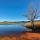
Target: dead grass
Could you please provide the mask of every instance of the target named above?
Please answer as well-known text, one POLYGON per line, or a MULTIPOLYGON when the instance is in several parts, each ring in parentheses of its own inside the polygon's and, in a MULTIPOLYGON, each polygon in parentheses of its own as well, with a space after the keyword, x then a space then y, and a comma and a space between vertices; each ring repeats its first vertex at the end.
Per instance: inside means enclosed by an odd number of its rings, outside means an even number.
MULTIPOLYGON (((36 21, 34 22, 33 22, 35 26, 40 27, 40 21, 36 21)), ((28 27, 26 26, 31 27, 32 27, 32 23, 30 22, 27 23, 26 22, 24 26, 28 27)))

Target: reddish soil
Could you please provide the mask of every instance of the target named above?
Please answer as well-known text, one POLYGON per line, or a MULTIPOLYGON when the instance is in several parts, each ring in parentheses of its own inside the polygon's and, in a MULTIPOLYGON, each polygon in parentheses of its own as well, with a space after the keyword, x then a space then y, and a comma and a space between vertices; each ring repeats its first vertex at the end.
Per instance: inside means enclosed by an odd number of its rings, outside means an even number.
POLYGON ((18 35, 16 35, 6 36, 0 37, 0 40, 40 40, 40 33, 36 33, 28 32, 24 32, 18 35))

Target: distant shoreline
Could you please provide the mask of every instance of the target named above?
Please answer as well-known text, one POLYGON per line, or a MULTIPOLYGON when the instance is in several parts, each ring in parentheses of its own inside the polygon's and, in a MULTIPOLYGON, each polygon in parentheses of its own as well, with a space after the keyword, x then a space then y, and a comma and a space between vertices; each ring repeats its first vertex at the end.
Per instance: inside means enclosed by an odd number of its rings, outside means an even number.
POLYGON ((0 22, 0 24, 16 24, 16 22, 0 22))
MULTIPOLYGON (((0 22, 0 24, 18 24, 25 23, 22 25, 27 26, 31 26, 32 25, 30 21, 26 21, 22 22, 24 21, 20 21, 18 22, 0 22)), ((34 25, 37 24, 35 25, 40 25, 40 21, 34 21, 34 25)))

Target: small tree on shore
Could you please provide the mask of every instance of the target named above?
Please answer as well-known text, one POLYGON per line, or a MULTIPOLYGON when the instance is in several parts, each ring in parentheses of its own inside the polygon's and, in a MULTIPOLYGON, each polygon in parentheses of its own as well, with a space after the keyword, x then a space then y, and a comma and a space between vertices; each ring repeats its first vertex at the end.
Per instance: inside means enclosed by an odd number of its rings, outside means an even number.
POLYGON ((38 14, 39 13, 36 8, 34 9, 31 7, 28 14, 24 15, 27 19, 28 17, 28 20, 30 20, 32 24, 32 29, 33 27, 32 31, 35 32, 35 28, 36 28, 34 24, 34 19, 38 18, 39 17, 38 14))

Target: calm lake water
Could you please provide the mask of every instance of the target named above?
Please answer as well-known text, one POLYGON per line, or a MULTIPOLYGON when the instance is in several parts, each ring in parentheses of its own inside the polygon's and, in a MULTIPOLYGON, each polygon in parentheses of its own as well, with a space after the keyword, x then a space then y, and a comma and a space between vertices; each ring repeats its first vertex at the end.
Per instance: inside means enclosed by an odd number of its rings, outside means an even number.
POLYGON ((27 31, 31 30, 27 28, 20 25, 13 24, 15 25, 12 24, 10 25, 0 25, 0 35, 11 34, 15 33, 19 33, 27 31))

